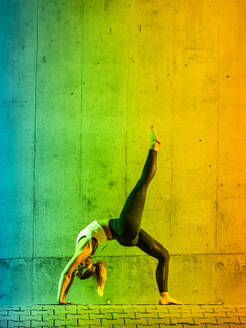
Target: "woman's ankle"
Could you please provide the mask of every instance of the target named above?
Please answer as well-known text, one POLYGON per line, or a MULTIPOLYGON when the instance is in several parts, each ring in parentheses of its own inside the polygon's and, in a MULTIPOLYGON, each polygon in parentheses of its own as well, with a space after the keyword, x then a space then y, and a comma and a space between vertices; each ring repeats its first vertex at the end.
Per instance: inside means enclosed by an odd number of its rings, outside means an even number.
POLYGON ((151 144, 150 145, 149 149, 152 150, 156 151, 157 152, 158 152, 160 148, 160 144, 157 142, 155 142, 151 144))
POLYGON ((167 291, 163 292, 160 292, 160 296, 164 298, 168 298, 169 295, 167 291))

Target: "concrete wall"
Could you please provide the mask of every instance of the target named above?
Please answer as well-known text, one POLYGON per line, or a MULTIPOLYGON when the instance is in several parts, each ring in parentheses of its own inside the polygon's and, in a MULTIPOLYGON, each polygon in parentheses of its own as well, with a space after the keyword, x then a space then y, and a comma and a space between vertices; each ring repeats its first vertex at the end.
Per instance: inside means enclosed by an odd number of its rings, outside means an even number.
MULTIPOLYGON (((142 227, 169 250, 171 256, 169 272, 169 294, 185 303, 245 303, 246 261, 245 225, 246 193, 245 109, 246 69, 246 8, 243 0, 184 0, 180 1, 156 0, 93 0, 89 1, 1 0, 0 5, 0 66, 1 88, 0 110, 1 192, 0 202, 1 230, 0 243, 1 273, 0 304, 55 303, 59 276, 64 266, 73 253, 77 233, 94 219, 118 217, 127 196, 140 176, 149 146, 150 125, 154 124, 163 143, 158 156, 158 170, 148 190, 142 222, 142 227)), ((95 259, 104 259, 108 265, 108 277, 103 298, 98 296, 92 280, 75 282, 67 299, 79 303, 158 303, 158 291, 155 279, 156 260, 148 256, 136 247, 122 247, 115 240, 99 246, 95 259)))

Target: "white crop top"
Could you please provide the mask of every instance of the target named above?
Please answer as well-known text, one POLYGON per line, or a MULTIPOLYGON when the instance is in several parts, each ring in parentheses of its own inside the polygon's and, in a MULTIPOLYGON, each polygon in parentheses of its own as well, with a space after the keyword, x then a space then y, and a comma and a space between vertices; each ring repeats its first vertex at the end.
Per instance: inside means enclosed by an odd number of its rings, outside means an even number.
POLYGON ((98 244, 102 242, 106 242, 107 240, 107 236, 104 230, 100 224, 95 220, 92 222, 82 230, 80 232, 77 237, 76 242, 76 246, 82 236, 86 236, 88 241, 92 239, 92 237, 95 237, 97 240, 98 244))

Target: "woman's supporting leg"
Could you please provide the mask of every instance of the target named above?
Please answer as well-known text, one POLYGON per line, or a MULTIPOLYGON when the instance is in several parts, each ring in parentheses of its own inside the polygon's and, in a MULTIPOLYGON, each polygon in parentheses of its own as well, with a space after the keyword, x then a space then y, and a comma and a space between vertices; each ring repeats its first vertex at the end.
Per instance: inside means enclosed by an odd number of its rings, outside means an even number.
POLYGON ((168 293, 168 283, 169 261, 170 257, 167 249, 145 231, 142 229, 140 229, 138 243, 135 245, 146 253, 154 258, 158 259, 158 264, 156 270, 156 280, 160 294, 161 298, 158 304, 182 304, 182 303, 171 298, 168 293))
POLYGON ((138 242, 136 246, 138 247, 146 253, 151 256, 157 259, 158 259, 158 264, 156 270, 156 279, 158 287, 160 293, 163 292, 167 292, 168 290, 168 280, 169 262, 169 258, 170 258, 168 250, 162 246, 159 242, 152 237, 145 231, 142 228, 139 233, 139 238, 138 242))

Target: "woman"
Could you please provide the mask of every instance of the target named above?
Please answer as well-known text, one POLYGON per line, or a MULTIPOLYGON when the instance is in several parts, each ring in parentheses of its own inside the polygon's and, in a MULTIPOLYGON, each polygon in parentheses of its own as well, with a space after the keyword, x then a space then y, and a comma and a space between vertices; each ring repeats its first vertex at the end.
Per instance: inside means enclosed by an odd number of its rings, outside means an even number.
POLYGON ((102 296, 106 278, 106 269, 103 261, 99 261, 94 265, 91 257, 95 252, 99 243, 115 239, 122 245, 128 247, 133 246, 137 246, 146 253, 158 259, 158 264, 156 270, 156 279, 160 295, 159 304, 183 304, 169 296, 167 287, 169 259, 169 253, 163 246, 140 227, 145 201, 147 188, 152 179, 155 174, 157 167, 157 153, 162 144, 157 136, 154 126, 151 126, 151 134, 149 152, 141 176, 136 185, 129 195, 120 214, 120 218, 107 220, 94 221, 80 232, 76 240, 76 246, 74 255, 68 263, 63 271, 59 282, 58 293, 58 301, 62 304, 74 304, 65 301, 66 296, 76 274, 80 279, 86 279, 93 276, 97 283, 98 289, 98 294, 102 296))

